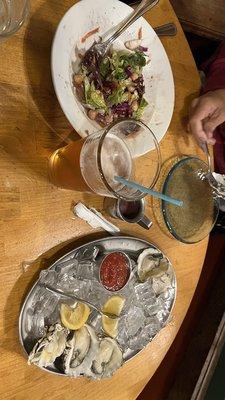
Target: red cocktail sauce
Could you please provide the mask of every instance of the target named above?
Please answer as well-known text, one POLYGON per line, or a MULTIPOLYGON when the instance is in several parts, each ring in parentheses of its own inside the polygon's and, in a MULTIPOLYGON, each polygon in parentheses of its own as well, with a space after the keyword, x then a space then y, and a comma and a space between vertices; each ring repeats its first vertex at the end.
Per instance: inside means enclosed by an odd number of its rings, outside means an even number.
POLYGON ((100 280, 104 287, 111 291, 117 291, 121 289, 127 282, 129 278, 130 274, 129 260, 126 255, 120 252, 114 252, 107 255, 103 260, 100 266, 100 280))

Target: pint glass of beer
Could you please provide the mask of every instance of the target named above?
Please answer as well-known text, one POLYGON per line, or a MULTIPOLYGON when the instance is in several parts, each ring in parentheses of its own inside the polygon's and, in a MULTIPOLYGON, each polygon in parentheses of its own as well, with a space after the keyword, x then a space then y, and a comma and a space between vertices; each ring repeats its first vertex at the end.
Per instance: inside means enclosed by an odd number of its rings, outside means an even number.
POLYGON ((51 157, 49 166, 51 182, 60 187, 77 191, 95 193, 104 196, 121 198, 131 200, 145 196, 135 189, 128 188, 115 180, 115 176, 119 176, 129 180, 134 180, 138 183, 151 187, 159 172, 160 162, 160 155, 157 141, 147 126, 139 121, 129 119, 117 122, 106 128, 82 139, 70 143, 66 146, 57 150, 51 157), (142 142, 141 137, 145 142, 146 153, 143 155, 143 145, 142 143, 139 154, 136 143, 142 142), (139 139, 137 141, 137 135, 139 135, 139 139))

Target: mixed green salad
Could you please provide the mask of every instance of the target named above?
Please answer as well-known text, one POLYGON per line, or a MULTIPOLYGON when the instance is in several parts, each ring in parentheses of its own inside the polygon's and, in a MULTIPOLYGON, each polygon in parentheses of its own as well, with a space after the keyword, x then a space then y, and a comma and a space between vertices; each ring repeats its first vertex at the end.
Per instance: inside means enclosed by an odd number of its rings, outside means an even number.
POLYGON ((132 52, 118 51, 112 51, 102 58, 98 53, 88 50, 82 58, 79 71, 73 77, 73 82, 76 89, 76 93, 86 110, 89 118, 98 122, 101 126, 105 126, 120 118, 124 118, 131 117, 137 119, 141 118, 145 108, 148 104, 144 97, 145 89, 142 71, 147 61, 147 57, 144 53, 149 49, 139 46, 139 48, 132 52))

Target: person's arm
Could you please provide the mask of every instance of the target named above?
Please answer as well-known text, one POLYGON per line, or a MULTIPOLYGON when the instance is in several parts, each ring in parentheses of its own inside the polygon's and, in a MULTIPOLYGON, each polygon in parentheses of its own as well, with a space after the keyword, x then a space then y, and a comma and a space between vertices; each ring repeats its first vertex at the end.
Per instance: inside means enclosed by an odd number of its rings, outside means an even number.
POLYGON ((191 103, 188 127, 188 130, 194 135, 198 142, 205 141, 210 144, 215 144, 215 139, 213 136, 214 129, 225 121, 225 41, 219 47, 215 54, 203 67, 206 74, 206 80, 202 95, 191 103))

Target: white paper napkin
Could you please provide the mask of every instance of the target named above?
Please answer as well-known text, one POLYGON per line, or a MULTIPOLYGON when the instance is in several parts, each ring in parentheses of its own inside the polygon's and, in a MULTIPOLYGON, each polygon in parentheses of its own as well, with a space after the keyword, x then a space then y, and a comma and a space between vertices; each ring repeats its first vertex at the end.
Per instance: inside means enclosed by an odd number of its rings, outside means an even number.
POLYGON ((120 229, 105 219, 100 212, 93 208, 90 208, 90 209, 80 202, 75 205, 73 210, 75 215, 84 220, 91 226, 95 228, 101 227, 112 235, 117 233, 120 232, 120 229))

